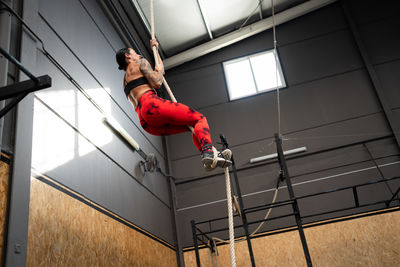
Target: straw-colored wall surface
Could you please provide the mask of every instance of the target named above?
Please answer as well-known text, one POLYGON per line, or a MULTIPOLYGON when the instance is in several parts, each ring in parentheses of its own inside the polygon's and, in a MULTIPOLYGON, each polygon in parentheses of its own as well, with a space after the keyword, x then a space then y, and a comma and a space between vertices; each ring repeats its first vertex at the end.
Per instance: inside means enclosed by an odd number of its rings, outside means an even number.
POLYGON ((35 267, 40 266, 119 266, 177 266, 176 255, 174 250, 119 222, 70 196, 35 178, 32 178, 31 185, 28 245, 27 266, 35 267))
POLYGON ((6 162, 0 161, 0 239, 0 262, 2 262, 2 257, 4 234, 4 228, 5 220, 7 205, 8 187, 9 171, 9 166, 6 162))
MULTIPOLYGON (((386 267, 400 266, 400 211, 376 215, 313 227, 304 229, 313 264, 315 267, 372 266, 386 267)), ((256 265, 261 267, 274 266, 307 266, 305 260, 299 236, 298 230, 284 233, 257 238, 252 240, 253 249, 256 265)), ((237 266, 244 267, 251 265, 246 242, 235 243, 236 260, 237 266)), ((230 256, 229 245, 218 246, 220 266, 230 266, 230 256)), ((196 260, 194 251, 184 252, 186 267, 196 266, 196 260)), ((209 257, 208 250, 200 249, 201 266, 209 266, 209 257)))

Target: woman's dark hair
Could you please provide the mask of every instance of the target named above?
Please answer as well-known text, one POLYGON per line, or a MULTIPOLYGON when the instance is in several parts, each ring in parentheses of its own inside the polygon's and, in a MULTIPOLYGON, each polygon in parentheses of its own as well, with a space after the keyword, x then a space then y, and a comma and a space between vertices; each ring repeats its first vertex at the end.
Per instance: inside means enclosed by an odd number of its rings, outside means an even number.
POLYGON ((129 48, 121 48, 116 54, 116 60, 119 66, 118 69, 121 70, 126 70, 127 65, 125 57, 125 54, 129 54, 129 48))

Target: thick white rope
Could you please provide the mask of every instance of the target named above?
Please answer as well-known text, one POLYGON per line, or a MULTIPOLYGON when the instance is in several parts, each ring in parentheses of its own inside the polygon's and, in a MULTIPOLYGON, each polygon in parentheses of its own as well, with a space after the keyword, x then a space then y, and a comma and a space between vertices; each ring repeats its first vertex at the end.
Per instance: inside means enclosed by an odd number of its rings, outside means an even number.
MULTIPOLYGON (((275 19, 275 15, 274 0, 271 0, 272 14, 273 37, 274 55, 275 65, 276 73, 275 71, 277 98, 278 121, 278 133, 280 137, 281 135, 281 126, 280 97, 280 93, 278 83, 278 72, 277 49, 276 28, 275 19)), ((250 237, 254 236, 265 223, 265 221, 261 222, 258 226, 249 236, 250 237)), ((280 188, 276 188, 274 192, 273 198, 271 204, 274 204, 276 200, 279 189, 280 188)), ((265 216, 264 215, 264 220, 267 220, 272 210, 272 208, 273 207, 269 208, 265 216)), ((223 243, 228 243, 226 240, 221 239, 216 237, 212 237, 213 240, 216 240, 223 243)), ((246 237, 243 237, 233 240, 237 242, 242 241, 246 239, 246 237)), ((228 200, 228 207, 230 202, 232 201, 230 196, 227 196, 228 200)), ((246 19, 246 20, 242 25, 241 27, 246 23, 250 16, 246 19)), ((253 15, 254 11, 250 14, 253 15)), ((262 1, 258 4, 260 5, 262 1)), ((231 239, 230 242, 228 242, 231 243, 231 239)))
POLYGON ((154 39, 155 37, 154 22, 154 15, 153 0, 150 0, 150 16, 151 32, 151 38, 154 39))
MULTIPOLYGON (((155 40, 154 13, 153 0, 150 0, 150 11, 151 31, 151 38, 155 40)), ((164 77, 163 78, 163 83, 172 101, 176 103, 177 101, 168 84, 164 77)), ((215 168, 217 164, 217 160, 218 152, 214 146, 212 147, 214 154, 213 163, 211 164, 211 168, 215 168)), ((159 64, 158 58, 159 58, 158 52, 156 47, 154 46, 152 47, 155 63, 157 67, 159 64)), ((194 134, 194 129, 193 127, 188 125, 187 127, 188 127, 193 134, 194 134)))
MULTIPOLYGON (((229 231, 230 241, 231 267, 236 267, 235 253, 234 248, 234 229, 233 218, 232 199, 229 172, 229 168, 225 166, 224 170, 225 172, 226 188, 228 204, 229 231)), ((154 15, 153 0, 150 0, 150 8, 151 30, 151 38, 155 40, 154 23, 154 15)), ((170 97, 173 102, 177 102, 177 101, 172 92, 165 79, 163 77, 163 83, 170 97)), ((156 66, 159 65, 157 48, 154 45, 152 48, 155 62, 156 66)), ((215 169, 217 162, 217 157, 218 153, 215 147, 213 147, 214 157, 211 167, 215 169)), ((194 133, 194 127, 188 126, 190 130, 194 133)))
MULTIPOLYGON (((151 38, 154 39, 155 39, 155 34, 154 19, 154 15, 153 0, 150 0, 150 11, 151 31, 151 38)), ((167 91, 172 101, 173 102, 177 102, 177 101, 168 84, 164 77, 163 78, 163 84, 167 91)), ((157 48, 154 46, 153 45, 152 49, 156 66, 158 66, 159 65, 157 48)), ((194 129, 192 126, 188 126, 188 127, 194 135, 194 129)))
POLYGON ((227 199, 228 205, 228 215, 230 244, 231 265, 232 267, 236 267, 235 253, 234 242, 235 244, 234 235, 234 227, 233 216, 232 201, 231 190, 229 172, 229 168, 225 166, 224 170, 225 174, 226 188, 227 199))

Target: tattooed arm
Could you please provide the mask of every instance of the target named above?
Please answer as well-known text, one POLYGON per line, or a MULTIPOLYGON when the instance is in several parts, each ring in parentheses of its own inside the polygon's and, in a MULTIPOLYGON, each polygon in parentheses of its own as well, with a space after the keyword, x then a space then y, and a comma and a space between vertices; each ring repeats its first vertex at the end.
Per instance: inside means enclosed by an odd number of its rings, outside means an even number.
POLYGON ((150 64, 146 59, 142 58, 140 60, 140 70, 146 78, 150 84, 150 86, 157 89, 160 88, 163 80, 164 68, 161 60, 159 57, 159 62, 160 62, 159 66, 156 66, 154 70, 152 68, 150 64))

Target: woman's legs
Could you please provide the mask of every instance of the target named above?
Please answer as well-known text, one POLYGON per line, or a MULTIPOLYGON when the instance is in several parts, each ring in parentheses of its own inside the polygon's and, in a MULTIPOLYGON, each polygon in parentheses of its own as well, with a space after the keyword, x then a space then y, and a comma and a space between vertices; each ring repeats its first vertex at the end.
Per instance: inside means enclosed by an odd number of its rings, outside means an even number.
POLYGON ((141 96, 136 110, 143 128, 148 132, 154 135, 170 135, 189 131, 188 125, 194 127, 193 142, 198 150, 202 152, 202 148, 211 149, 211 140, 209 127, 206 118, 200 113, 180 103, 175 103, 165 99, 158 97, 155 93, 150 91, 141 96))
POLYGON ((189 131, 188 125, 194 127, 193 142, 196 147, 202 154, 202 162, 206 170, 210 171, 216 167, 229 167, 232 163, 230 160, 231 152, 228 148, 220 153, 214 153, 211 141, 209 126, 205 117, 198 112, 182 104, 169 101, 158 97, 154 92, 150 91, 141 96, 136 111, 139 117, 140 122, 143 128, 148 132, 154 135, 170 135, 189 131))

